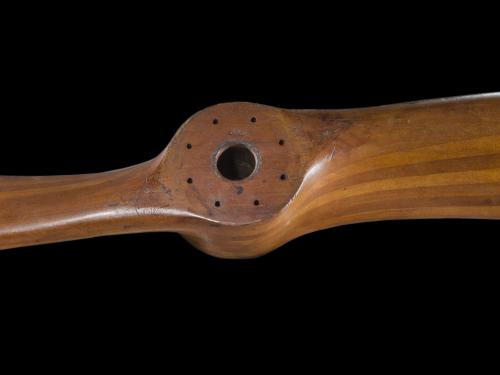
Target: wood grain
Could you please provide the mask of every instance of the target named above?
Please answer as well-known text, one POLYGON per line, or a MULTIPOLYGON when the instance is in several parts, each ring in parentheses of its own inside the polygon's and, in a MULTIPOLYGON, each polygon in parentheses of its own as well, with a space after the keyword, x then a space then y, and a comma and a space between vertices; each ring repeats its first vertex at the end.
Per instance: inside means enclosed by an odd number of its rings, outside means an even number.
POLYGON ((197 113, 184 123, 164 151, 155 159, 134 167, 105 173, 69 176, 25 177, 0 176, 0 249, 114 234, 154 231, 171 231, 180 233, 196 247, 215 256, 231 258, 242 258, 262 255, 303 234, 339 225, 376 220, 429 218, 461 218, 500 219, 500 94, 496 93, 358 109, 336 110, 287 110, 249 103, 229 103, 213 106, 197 113), (234 145, 241 145, 251 150, 256 159, 256 170, 245 180, 230 180, 222 176, 216 165, 221 152, 234 145))

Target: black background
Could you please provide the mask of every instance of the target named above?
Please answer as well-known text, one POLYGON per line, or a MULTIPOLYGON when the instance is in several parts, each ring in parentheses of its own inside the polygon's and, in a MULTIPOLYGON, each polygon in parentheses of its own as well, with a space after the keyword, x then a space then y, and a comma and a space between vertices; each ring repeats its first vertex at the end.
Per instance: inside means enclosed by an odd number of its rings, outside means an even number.
MULTIPOLYGON (((250 101, 288 108, 341 108, 377 105, 432 98, 500 91, 498 67, 492 45, 482 44, 467 33, 401 36, 395 28, 375 37, 369 31, 356 38, 352 25, 312 29, 297 21, 273 32, 261 32, 261 19, 242 20, 244 32, 234 30, 239 21, 222 18, 210 19, 194 30, 195 19, 175 26, 166 20, 108 16, 101 20, 87 19, 76 22, 73 18, 10 29, 3 46, 0 175, 42 175, 99 172, 139 163, 158 155, 178 128, 192 113, 212 104, 229 101, 250 101)), ((194 314, 191 324, 213 324, 209 314, 239 322, 262 317, 276 325, 303 308, 316 317, 325 315, 340 327, 348 318, 377 325, 379 311, 395 319, 415 314, 414 328, 423 327, 426 316, 448 325, 453 311, 472 305, 488 309, 497 279, 498 221, 436 220, 432 221, 400 221, 358 224, 313 233, 288 243, 267 256, 252 260, 232 261, 213 258, 194 249, 177 234, 161 233, 106 237, 4 251, 0 253, 3 290, 25 295, 40 308, 56 301, 68 307, 70 314, 97 305, 87 315, 109 314, 110 321, 123 315, 133 320, 131 310, 142 310, 142 322, 151 320, 171 325, 168 314, 194 314), (440 309, 452 303, 453 310, 440 309)))

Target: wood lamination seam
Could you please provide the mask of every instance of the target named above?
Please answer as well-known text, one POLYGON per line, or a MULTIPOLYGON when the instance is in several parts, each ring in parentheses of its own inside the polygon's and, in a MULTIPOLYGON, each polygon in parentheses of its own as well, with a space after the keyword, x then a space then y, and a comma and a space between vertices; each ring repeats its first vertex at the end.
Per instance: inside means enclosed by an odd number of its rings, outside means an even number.
MULTIPOLYGON (((365 170, 371 170, 381 165, 385 167, 396 167, 402 165, 413 164, 417 164, 421 162, 431 161, 446 160, 450 159, 450 153, 454 157, 462 157, 486 155, 498 153, 500 148, 500 136, 477 137, 469 140, 446 142, 441 142, 423 147, 405 148, 404 150, 392 151, 383 150, 376 154, 372 154, 360 159, 352 160, 347 152, 348 161, 335 165, 336 173, 340 175, 344 170, 350 175, 365 170)), ((337 152, 340 156, 342 152, 340 148, 337 152)))
POLYGON ((332 203, 337 200, 366 194, 375 192, 380 193, 384 191, 397 190, 409 190, 421 187, 437 187, 446 186, 451 187, 455 185, 463 185, 467 184, 469 188, 484 183, 500 183, 500 168, 495 168, 444 173, 424 174, 402 177, 389 177, 365 182, 358 184, 349 185, 346 190, 341 189, 335 190, 330 189, 331 186, 334 189, 335 179, 334 174, 325 176, 323 184, 323 188, 328 187, 328 192, 318 192, 318 196, 300 209, 302 210, 308 210, 317 208, 328 203, 332 203), (336 200, 328 199, 331 196, 335 196, 336 200), (327 180, 329 176, 334 176, 331 178, 333 182, 327 180), (399 189, 393 189, 396 185, 399 189))

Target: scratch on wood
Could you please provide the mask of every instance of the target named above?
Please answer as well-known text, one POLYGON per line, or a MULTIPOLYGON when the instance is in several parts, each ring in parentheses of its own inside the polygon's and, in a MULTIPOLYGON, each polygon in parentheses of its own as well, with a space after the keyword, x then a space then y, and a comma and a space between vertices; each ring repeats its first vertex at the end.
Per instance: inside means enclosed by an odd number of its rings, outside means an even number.
POLYGON ((329 161, 331 161, 334 157, 336 153, 336 147, 334 146, 327 159, 329 161))

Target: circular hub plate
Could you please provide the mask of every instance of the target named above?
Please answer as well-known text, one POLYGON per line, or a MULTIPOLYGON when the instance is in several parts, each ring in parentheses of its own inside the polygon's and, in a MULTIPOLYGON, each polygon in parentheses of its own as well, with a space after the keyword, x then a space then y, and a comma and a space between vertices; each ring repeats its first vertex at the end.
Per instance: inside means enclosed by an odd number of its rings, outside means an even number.
POLYGON ((173 201, 185 200, 186 210, 213 221, 238 224, 247 223, 262 219, 276 213, 290 201, 300 185, 302 172, 299 148, 290 123, 286 120, 284 111, 276 108, 247 103, 230 103, 210 107, 194 115, 180 129, 168 147, 163 170, 171 187, 173 201), (175 195, 183 195, 183 199, 176 199, 175 195))

